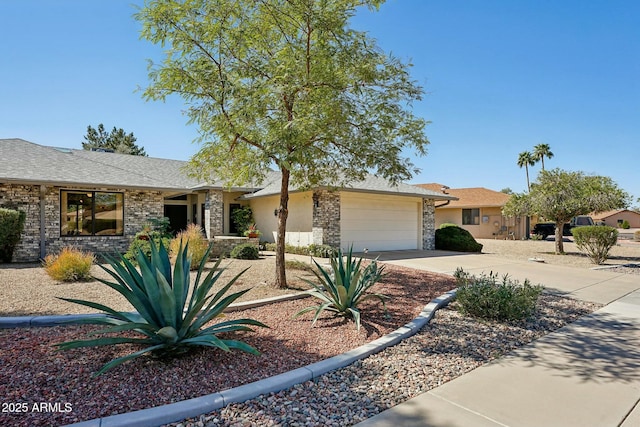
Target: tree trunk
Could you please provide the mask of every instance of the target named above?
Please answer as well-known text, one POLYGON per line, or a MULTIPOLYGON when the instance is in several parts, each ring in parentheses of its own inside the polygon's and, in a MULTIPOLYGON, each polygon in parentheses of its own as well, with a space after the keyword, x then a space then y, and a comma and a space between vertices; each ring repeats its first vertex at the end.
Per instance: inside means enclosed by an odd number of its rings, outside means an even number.
POLYGON ((564 221, 560 222, 556 222, 555 225, 555 244, 556 254, 564 254, 563 241, 563 231, 564 221))
POLYGON ((278 210, 278 227, 276 241, 276 287, 281 288, 287 288, 285 266, 285 242, 286 224, 288 216, 288 203, 289 197, 288 190, 290 175, 289 169, 283 168, 281 169, 282 175, 280 197, 280 204, 278 210))

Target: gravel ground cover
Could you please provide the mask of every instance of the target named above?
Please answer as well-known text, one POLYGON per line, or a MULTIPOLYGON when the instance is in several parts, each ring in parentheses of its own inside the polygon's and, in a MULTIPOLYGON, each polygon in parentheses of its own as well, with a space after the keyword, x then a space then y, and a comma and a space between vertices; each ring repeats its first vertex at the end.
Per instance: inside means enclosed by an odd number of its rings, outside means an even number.
POLYGON ((132 345, 118 348, 82 349, 58 352, 51 345, 66 340, 84 338, 86 333, 97 328, 90 326, 76 326, 41 328, 25 328, 0 330, 0 395, 6 403, 26 403, 29 409, 37 402, 58 402, 71 405, 71 412, 41 413, 30 410, 26 413, 0 413, 0 426, 55 426, 170 403, 219 391, 288 371, 344 352, 380 337, 413 319, 429 301, 454 287, 452 277, 389 266, 387 276, 372 290, 389 295, 388 316, 373 299, 363 303, 362 329, 358 332, 352 322, 326 314, 311 328, 312 313, 292 320, 292 315, 302 308, 313 305, 313 300, 307 299, 279 303, 227 314, 226 319, 249 317, 265 322, 271 329, 258 328, 253 332, 238 332, 233 335, 262 351, 261 357, 238 352, 226 353, 212 349, 199 349, 180 359, 164 363, 146 356, 124 364, 95 379, 90 376, 109 360, 134 351, 132 345))
MULTIPOLYGON (((413 270, 388 267, 394 274, 379 290, 397 297, 388 319, 377 306, 367 307, 367 318, 359 335, 353 325, 324 316, 316 328, 310 329, 310 317, 291 320, 291 314, 310 303, 303 300, 276 304, 229 316, 249 315, 268 324, 273 328, 242 335, 242 339, 259 348, 264 353, 259 357, 236 353, 197 351, 182 359, 167 363, 145 359, 126 364, 95 380, 89 377, 103 364, 132 348, 54 352, 50 344, 83 336, 92 327, 37 328, 0 331, 0 393, 3 403, 69 402, 73 411, 66 413, 0 413, 0 425, 25 426, 52 426, 168 403, 217 391, 290 370, 343 352, 383 335, 413 318, 428 301, 454 287, 450 278, 413 270)), ((525 323, 505 325, 462 318, 453 309, 440 310, 433 321, 416 336, 392 348, 348 367, 276 394, 265 396, 174 425, 191 426, 308 426, 351 425, 447 381, 596 309, 597 305, 544 295, 534 318, 525 323)), ((100 300, 111 305, 124 303, 105 286, 93 282, 62 284, 52 281, 36 265, 0 265, 0 315, 56 314, 82 312, 83 308, 56 300, 55 296, 69 296, 100 300)), ((553 255, 553 241, 505 241, 484 239, 484 253, 513 258, 542 257, 545 262, 583 268, 595 267, 569 242, 565 242, 566 255, 553 255)), ((251 261, 251 269, 237 286, 255 287, 244 299, 250 300, 292 292, 272 287, 273 257, 265 256, 261 261, 251 261)), ((613 248, 606 265, 621 273, 640 274, 640 245, 624 244, 613 248)), ((229 278, 247 265, 235 260, 225 266, 229 278)), ((289 279, 306 273, 295 271, 288 274, 289 279)), ((289 281, 293 288, 300 288, 303 282, 289 281)))
POLYGON ((351 426, 455 378, 565 325, 597 309, 598 305, 550 295, 542 295, 534 317, 526 321, 507 323, 480 321, 463 317, 455 310, 455 305, 438 311, 434 319, 417 334, 395 346, 341 369, 283 391, 266 395, 238 404, 232 404, 220 410, 171 425, 175 427, 220 427, 224 426, 243 427, 284 426, 351 426))

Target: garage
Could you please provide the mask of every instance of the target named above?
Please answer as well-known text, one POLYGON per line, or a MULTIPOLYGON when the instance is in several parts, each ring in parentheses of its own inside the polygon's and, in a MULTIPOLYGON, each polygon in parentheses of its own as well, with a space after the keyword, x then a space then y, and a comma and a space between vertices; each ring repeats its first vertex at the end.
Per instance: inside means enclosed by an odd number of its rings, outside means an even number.
POLYGON ((366 249, 370 251, 391 250, 422 249, 421 237, 421 199, 417 198, 386 195, 348 192, 342 192, 340 201, 341 239, 341 245, 344 250, 353 245, 353 251, 360 252, 366 249))

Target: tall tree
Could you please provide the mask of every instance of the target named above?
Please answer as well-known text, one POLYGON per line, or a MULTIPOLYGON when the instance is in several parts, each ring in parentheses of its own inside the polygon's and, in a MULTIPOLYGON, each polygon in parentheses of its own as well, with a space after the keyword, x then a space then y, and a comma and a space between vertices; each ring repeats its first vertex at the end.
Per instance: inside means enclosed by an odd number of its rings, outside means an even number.
POLYGON ((123 129, 114 127, 111 132, 105 130, 104 126, 101 122, 95 130, 90 124, 87 128, 87 133, 84 137, 85 142, 82 143, 83 149, 87 150, 96 149, 103 149, 112 150, 118 153, 129 154, 143 156, 147 156, 143 147, 138 147, 135 143, 136 139, 133 133, 126 134, 123 129))
POLYGON ((563 240, 563 225, 571 220, 574 216, 587 214, 591 212, 601 212, 616 209, 624 208, 630 204, 630 196, 624 191, 609 177, 586 175, 582 172, 573 172, 556 169, 548 171, 541 171, 529 194, 520 194, 510 200, 503 210, 509 216, 525 213, 532 215, 538 215, 555 222, 555 249, 558 254, 564 253, 563 240))
POLYGON ((145 97, 150 100, 163 100, 171 94, 179 94, 187 102, 190 121, 199 124, 202 147, 190 162, 195 175, 205 178, 215 176, 231 184, 245 184, 249 179, 263 178, 271 166, 281 171, 276 264, 276 285, 285 288, 284 247, 290 184, 300 189, 307 189, 321 185, 339 186, 365 177, 366 173, 373 172, 394 182, 410 178, 417 170, 401 151, 408 148, 423 156, 428 141, 424 133, 426 121, 411 114, 411 103, 420 99, 424 91, 408 75, 409 64, 384 53, 366 33, 349 28, 349 20, 362 5, 376 11, 384 0, 149 0, 135 16, 143 25, 142 38, 166 47, 166 56, 161 64, 151 65, 145 97))
POLYGON ((546 157, 549 159, 555 155, 551 152, 549 144, 541 143, 534 146, 533 156, 535 161, 541 161, 542 170, 545 170, 544 163, 544 158, 546 157))
POLYGON ((535 165, 535 160, 533 156, 530 151, 520 152, 517 162, 517 164, 520 168, 525 167, 526 172, 527 184, 528 191, 531 191, 528 167, 535 165))

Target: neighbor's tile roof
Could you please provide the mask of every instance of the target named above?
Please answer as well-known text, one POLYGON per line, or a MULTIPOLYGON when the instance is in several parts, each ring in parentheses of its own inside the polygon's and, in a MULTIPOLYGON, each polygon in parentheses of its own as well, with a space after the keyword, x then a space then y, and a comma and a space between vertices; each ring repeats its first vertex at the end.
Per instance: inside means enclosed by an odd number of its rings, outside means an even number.
POLYGON ((427 184, 416 184, 419 187, 442 193, 442 189, 445 188, 446 194, 456 197, 457 199, 442 207, 442 209, 461 208, 492 207, 501 207, 505 205, 510 196, 504 193, 491 190, 483 187, 467 188, 448 188, 447 186, 437 183, 431 183, 427 184))
POLYGON ((589 214, 594 220, 603 220, 607 218, 623 212, 630 212, 637 215, 640 215, 640 213, 636 212, 626 209, 619 209, 617 210, 613 210, 602 212, 597 213, 593 213, 593 212, 589 214))

